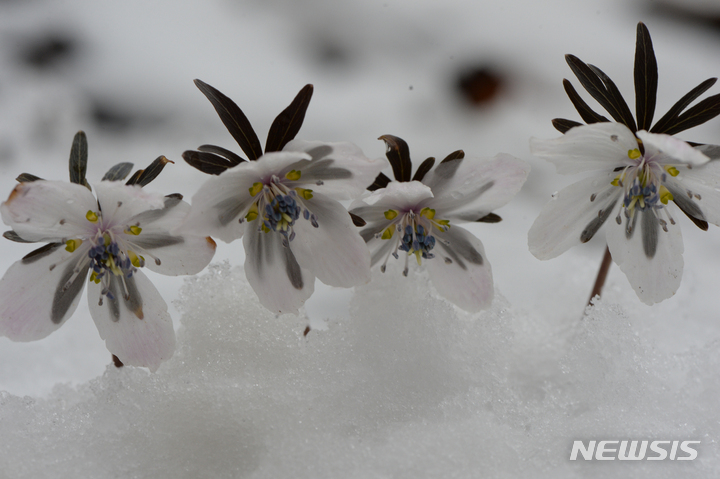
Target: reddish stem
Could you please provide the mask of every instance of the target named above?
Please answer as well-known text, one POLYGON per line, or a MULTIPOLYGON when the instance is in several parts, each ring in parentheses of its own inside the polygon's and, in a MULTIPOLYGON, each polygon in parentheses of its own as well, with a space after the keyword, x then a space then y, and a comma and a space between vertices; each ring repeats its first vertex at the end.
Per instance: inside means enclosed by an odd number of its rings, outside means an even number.
POLYGON ((592 299, 597 295, 598 297, 601 293, 606 280, 609 268, 612 262, 612 258, 608 246, 606 248, 597 277, 590 296, 588 300, 588 305, 592 305, 592 299))

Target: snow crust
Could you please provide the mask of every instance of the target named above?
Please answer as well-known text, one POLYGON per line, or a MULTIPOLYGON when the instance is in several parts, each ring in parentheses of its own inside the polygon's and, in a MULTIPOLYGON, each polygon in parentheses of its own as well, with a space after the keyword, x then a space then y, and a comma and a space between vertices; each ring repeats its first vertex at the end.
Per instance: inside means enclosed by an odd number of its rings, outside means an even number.
POLYGON ((435 294, 424 271, 415 268, 406 280, 395 267, 384 274, 376 272, 371 283, 357 289, 350 302, 350 318, 328 318, 327 330, 302 334, 308 319, 288 315, 276 317, 257 303, 241 269, 225 263, 212 265, 207 273, 185 281, 178 306, 182 314, 176 354, 153 375, 142 369, 109 367, 102 376, 76 388, 58 384, 46 399, 21 398, 4 392, 0 397, 0 423, 9 434, 0 435, 5 477, 309 477, 550 477, 709 477, 720 470, 718 449, 720 348, 716 340, 695 351, 668 353, 634 331, 628 313, 619 305, 601 301, 582 319, 552 322, 512 306, 498 293, 491 310, 471 316, 435 294), (691 462, 569 462, 572 439, 644 439, 700 440, 698 459, 691 462))
MULTIPOLYGON (((658 2, 639 0, 517 0, 498 2, 395 0, 338 3, 324 0, 102 2, 0 1, 0 194, 10 193, 23 170, 51 179, 67 179, 67 157, 73 135, 81 128, 89 134, 88 180, 96 181, 115 163, 131 160, 140 169, 162 153, 174 161, 148 189, 191 197, 205 177, 182 162, 181 152, 207 142, 240 151, 191 79, 206 80, 239 103, 262 139, 274 118, 306 82, 315 84, 315 93, 299 138, 356 142, 370 158, 385 154, 378 135, 395 134, 408 141, 414 162, 462 148, 468 156, 490 157, 502 151, 531 162, 532 172, 520 195, 500 210, 501 224, 469 226, 484 243, 499 293, 491 310, 471 317, 438 298, 422 272, 403 279, 396 263, 356 292, 316 285, 316 294, 305 304, 306 318, 275 317, 259 306, 240 269, 245 257, 240 244, 218 244, 216 261, 229 260, 190 280, 148 274, 170 307, 178 329, 178 351, 154 376, 143 369, 103 367, 111 361, 83 299, 73 318, 42 342, 16 343, 0 340, 0 395, 0 478, 202 477, 540 477, 715 477, 720 471, 718 272, 720 264, 718 228, 703 233, 680 216, 685 248, 683 281, 675 296, 652 308, 641 305, 619 268, 612 266, 602 301, 579 319, 605 246, 603 234, 549 262, 537 261, 527 250, 527 231, 551 193, 578 179, 556 175, 553 166, 530 155, 526 139, 558 137, 549 120, 555 117, 579 119, 563 90, 560 79, 569 78, 581 90, 562 56, 568 52, 604 69, 633 106, 632 70, 636 23, 642 19, 651 31, 659 66, 658 117, 693 86, 720 73, 715 29, 656 9, 658 2), (696 461, 569 462, 573 439, 701 440, 696 461), (488 65, 505 80, 497 99, 479 109, 466 105, 453 86, 461 69, 488 65), (17 61, 24 46, 55 32, 74 40, 75 53, 56 68, 34 69, 17 61), (129 126, 96 121, 96 104, 129 119, 129 126), (308 321, 315 329, 303 338, 308 321)), ((681 135, 687 141, 719 143, 717 119, 681 135)), ((2 272, 33 248, 4 240, 0 266, 2 272)))

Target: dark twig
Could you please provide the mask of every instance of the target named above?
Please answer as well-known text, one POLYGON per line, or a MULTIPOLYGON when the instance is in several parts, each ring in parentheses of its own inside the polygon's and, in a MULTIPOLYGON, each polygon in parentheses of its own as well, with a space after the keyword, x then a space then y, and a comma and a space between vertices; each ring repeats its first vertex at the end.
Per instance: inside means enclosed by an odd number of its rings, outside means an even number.
POLYGON ((612 262, 612 258, 608 246, 606 248, 597 277, 590 296, 588 300, 588 305, 592 305, 592 301, 595 296, 600 296, 606 280, 609 268, 612 262))

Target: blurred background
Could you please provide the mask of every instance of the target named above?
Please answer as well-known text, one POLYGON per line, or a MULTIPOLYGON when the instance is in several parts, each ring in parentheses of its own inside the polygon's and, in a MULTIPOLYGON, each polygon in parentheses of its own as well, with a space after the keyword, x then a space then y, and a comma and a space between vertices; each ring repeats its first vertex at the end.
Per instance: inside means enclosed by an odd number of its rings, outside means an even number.
MULTIPOLYGON (((221 90, 244 110, 262 142, 273 119, 305 84, 312 83, 316 88, 299 139, 355 142, 370 157, 384 156, 383 133, 406 139, 416 166, 429 155, 441 158, 459 148, 470 157, 491 157, 502 151, 530 161, 533 169, 526 185, 514 202, 498 211, 505 221, 496 225, 475 225, 471 228, 483 241, 494 271, 497 290, 518 308, 562 321, 579 319, 605 246, 602 235, 550 262, 540 262, 527 252, 526 232, 551 193, 576 179, 557 176, 552 166, 530 156, 528 138, 558 137, 549 120, 558 117, 580 120, 562 89, 562 78, 568 78, 580 89, 563 57, 569 52, 601 68, 614 80, 634 110, 633 62, 637 21, 645 21, 653 38, 660 74, 656 119, 699 82, 720 74, 720 2, 716 0, 545 0, 468 1, 394 0, 339 1, 317 0, 211 0, 179 2, 164 0, 109 2, 30 0, 0 0, 0 195, 10 194, 18 174, 28 172, 49 179, 67 179, 67 161, 74 133, 84 129, 89 139, 88 179, 92 184, 117 162, 131 161, 140 169, 162 154, 174 161, 149 188, 167 193, 180 192, 189 200, 206 177, 183 162, 181 152, 207 142, 240 151, 192 80, 197 77, 221 90)), ((720 236, 715 228, 704 234, 681 218, 685 244, 685 276, 677 296, 651 309, 639 303, 617 267, 612 268, 606 295, 629 303, 631 314, 650 318, 646 331, 673 348, 686 348, 718 337, 716 292, 720 236)), ((40 342, 21 344, 0 337, 0 389, 16 395, 46 395, 57 382, 81 383, 102 373, 110 358, 82 300, 74 317, 58 331, 40 342)), ((320 286, 306 306, 310 322, 344 315, 351 292, 320 286)), ((173 303, 183 279, 149 274, 167 301, 178 326, 179 315, 173 303)), ((683 133, 688 141, 720 143, 720 119, 683 133)), ((32 250, 32 246, 2 240, 1 271, 32 250)), ((242 266, 244 255, 240 242, 219 245, 216 260, 242 266)))

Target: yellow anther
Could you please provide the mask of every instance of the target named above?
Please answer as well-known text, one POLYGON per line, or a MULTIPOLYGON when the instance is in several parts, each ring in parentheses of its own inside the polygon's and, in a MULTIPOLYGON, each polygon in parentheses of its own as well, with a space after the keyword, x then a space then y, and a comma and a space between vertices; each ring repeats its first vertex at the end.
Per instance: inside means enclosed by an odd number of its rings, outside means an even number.
POLYGON ((426 207, 421 210, 420 215, 432 220, 434 218, 435 214, 435 210, 428 207, 426 207))
POLYGON ((134 226, 130 226, 128 230, 125 231, 126 234, 138 235, 141 233, 142 229, 141 227, 133 225, 134 226))
POLYGON ((261 225, 261 230, 266 233, 269 233, 270 231, 270 229, 263 223, 262 227, 261 225))
POLYGON ((136 267, 141 267, 141 264, 144 263, 144 258, 141 256, 139 256, 132 251, 128 249, 127 253, 132 265, 136 267))
POLYGON ((254 203, 249 210, 245 217, 246 221, 252 221, 256 219, 259 215, 257 203, 254 203))
POLYGON ((396 218, 398 216, 398 212, 395 210, 390 209, 386 211, 385 210, 384 215, 387 220, 392 220, 396 218))
POLYGON ((629 158, 634 160, 640 158, 642 155, 639 149, 635 148, 637 149, 629 150, 628 153, 629 158))
POLYGON ((255 182, 249 189, 250 194, 254 197, 255 196, 262 191, 263 187, 264 187, 263 183, 259 182, 255 182))
POLYGON ((660 201, 665 205, 674 198, 672 194, 666 187, 661 185, 659 191, 660 201))
POLYGON ((97 222, 99 218, 98 214, 92 211, 93 210, 88 210, 88 211, 86 214, 86 219, 89 221, 93 223, 95 223, 97 222))
POLYGON ((619 174, 616 178, 611 181, 611 185, 616 186, 620 186, 620 176, 619 174))
POLYGON ((73 252, 84 242, 80 239, 71 239, 66 242, 66 250, 69 252, 73 252))
POLYGON ((106 247, 110 245, 112 242, 112 240, 109 234, 105 233, 103 236, 104 244, 106 247))
POLYGON ((394 228, 392 226, 385 229, 381 237, 383 240, 390 239, 393 237, 394 232, 394 228))
POLYGON ((313 198, 313 191, 309 189, 297 188, 296 189, 297 192, 303 199, 308 200, 313 198))
POLYGON ((100 283, 101 279, 96 276, 98 275, 94 272, 93 271, 90 277, 90 281, 92 281, 98 284, 100 283))
POLYGON ((286 179, 287 179, 291 181, 295 181, 299 180, 301 176, 301 172, 297 170, 292 170, 285 174, 286 179))
POLYGON ((679 172, 676 167, 670 166, 665 166, 664 168, 671 176, 676 177, 679 173, 679 172))
POLYGON ((421 251, 416 250, 416 251, 412 252, 415 254, 418 265, 421 265, 421 251))

